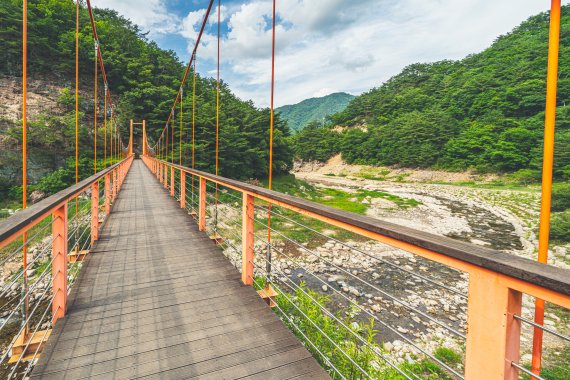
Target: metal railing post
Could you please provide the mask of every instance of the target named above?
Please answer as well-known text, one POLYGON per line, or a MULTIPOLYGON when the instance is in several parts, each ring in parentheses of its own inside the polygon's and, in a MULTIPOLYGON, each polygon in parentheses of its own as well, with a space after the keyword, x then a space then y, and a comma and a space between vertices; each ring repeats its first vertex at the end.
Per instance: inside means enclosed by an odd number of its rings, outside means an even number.
POLYGON ((110 175, 108 174, 104 176, 105 196, 105 205, 104 203, 105 214, 108 215, 110 214, 111 194, 110 185, 111 187, 110 180, 110 175))
POLYGON ((53 212, 52 235, 53 242, 52 243, 52 292, 54 299, 52 303, 52 312, 54 325, 57 319, 65 316, 67 304, 67 272, 68 234, 67 211, 67 202, 66 202, 53 212))
POLYGON ((522 301, 522 293, 511 289, 496 281, 496 276, 492 273, 486 273, 482 270, 469 273, 466 351, 465 362, 465 379, 487 379, 518 380, 518 371, 510 362, 518 362, 520 354, 520 321, 514 318, 514 314, 521 315, 522 301))
POLYGON ((174 179, 174 167, 171 167, 170 174, 170 196, 174 198, 175 177, 174 179))
POLYGON ((243 192, 242 209, 242 282, 246 285, 253 285, 253 269, 254 251, 254 196, 243 192))
POLYGON ((124 178, 124 166, 125 165, 121 164, 119 166, 120 179, 119 180, 119 190, 121 189, 123 184, 124 178))
POLYGON ((207 197, 206 190, 206 179, 200 176, 199 193, 199 231, 206 231, 206 195, 207 197))
POLYGON ((166 164, 164 164, 163 167, 164 176, 164 180, 163 182, 164 188, 168 188, 168 168, 166 164))
POLYGON ((185 207, 186 201, 185 197, 186 189, 186 178, 185 174, 187 174, 182 170, 180 170, 180 207, 184 209, 185 207))
POLYGON ((113 200, 116 199, 117 191, 117 180, 116 169, 113 169, 112 174, 112 196, 113 200))
POLYGON ((96 180, 91 187, 91 245, 98 239, 99 215, 99 184, 96 180))

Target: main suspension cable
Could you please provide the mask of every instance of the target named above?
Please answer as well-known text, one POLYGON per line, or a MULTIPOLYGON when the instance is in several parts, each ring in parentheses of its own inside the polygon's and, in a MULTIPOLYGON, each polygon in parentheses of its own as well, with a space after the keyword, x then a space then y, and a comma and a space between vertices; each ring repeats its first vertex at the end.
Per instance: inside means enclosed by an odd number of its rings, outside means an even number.
POLYGON ((191 55, 191 58, 187 66, 183 77, 181 83, 179 90, 176 97, 172 108, 167 119, 165 127, 163 128, 163 132, 166 130, 167 126, 171 120, 173 116, 172 111, 176 106, 180 98, 181 92, 180 94, 180 89, 184 86, 192 64, 203 33, 209 16, 213 5, 214 0, 210 0, 210 1, 206 10, 202 24, 195 43, 194 48, 191 55))

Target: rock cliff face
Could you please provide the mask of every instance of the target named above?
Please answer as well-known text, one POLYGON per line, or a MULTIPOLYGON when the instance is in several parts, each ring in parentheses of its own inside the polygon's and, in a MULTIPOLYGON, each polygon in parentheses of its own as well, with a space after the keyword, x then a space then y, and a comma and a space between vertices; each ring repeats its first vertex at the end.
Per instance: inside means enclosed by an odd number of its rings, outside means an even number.
MULTIPOLYGON (((57 169, 65 162, 66 150, 75 143, 73 137, 68 130, 70 123, 74 123, 74 119, 69 117, 69 113, 74 111, 74 97, 71 83, 55 78, 36 79, 32 76, 28 81, 27 115, 28 123, 28 178, 30 183, 34 183, 44 175, 57 169), (55 141, 66 141, 66 147, 56 147, 55 141)), ((21 84, 21 78, 0 76, 0 190, 19 184, 21 180, 22 155, 21 144, 22 99, 21 84)), ((80 111, 84 116, 81 121, 81 126, 92 125, 92 95, 87 91, 80 91, 80 111)))

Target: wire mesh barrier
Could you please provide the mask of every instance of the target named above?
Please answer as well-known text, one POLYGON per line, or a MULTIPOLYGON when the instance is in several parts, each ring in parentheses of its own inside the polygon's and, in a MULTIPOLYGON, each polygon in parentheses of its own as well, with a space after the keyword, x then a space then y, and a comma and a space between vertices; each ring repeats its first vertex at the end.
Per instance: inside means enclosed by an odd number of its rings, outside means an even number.
POLYGON ((66 314, 67 297, 77 279, 83 264, 98 236, 99 230, 105 221, 132 162, 132 156, 80 182, 76 185, 43 200, 30 207, 15 214, 0 224, 0 351, 0 378, 26 378, 37 361, 55 323, 66 314))
POLYGON ((568 366, 557 367, 558 377, 543 377, 530 371, 532 333, 537 329, 545 332, 545 363, 564 361, 570 348, 568 340, 570 313, 570 284, 567 270, 542 265, 504 253, 405 228, 325 206, 237 181, 198 171, 146 156, 142 159, 166 188, 197 221, 199 229, 204 231, 241 273, 243 282, 254 287, 258 293, 334 378, 427 379, 466 379, 569 378, 568 366), (547 301, 547 318, 544 324, 536 324, 533 319, 535 296, 547 301))

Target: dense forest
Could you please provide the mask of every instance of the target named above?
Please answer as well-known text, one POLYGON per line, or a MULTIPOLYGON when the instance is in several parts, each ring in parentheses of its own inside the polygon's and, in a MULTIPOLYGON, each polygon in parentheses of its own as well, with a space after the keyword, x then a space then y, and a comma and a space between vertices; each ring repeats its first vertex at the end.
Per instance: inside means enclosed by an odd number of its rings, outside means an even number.
MULTIPOLYGON (((56 107, 38 114, 30 113, 28 125, 31 179, 37 184, 31 188, 50 193, 65 187, 73 181, 74 129, 75 26, 75 5, 73 0, 29 0, 28 5, 28 72, 31 80, 30 90, 54 99, 56 107), (53 173, 46 176, 33 173, 53 173), (48 87, 52 93, 46 94, 48 87), (42 172, 42 167, 50 169, 42 172)), ((151 143, 156 140, 163 127, 179 87, 185 66, 173 51, 165 51, 148 39, 141 29, 111 9, 93 9, 110 90, 114 100, 119 129, 123 131, 124 143, 128 142, 127 131, 129 119, 146 119, 151 143)), ((268 170, 269 110, 256 108, 252 102, 238 99, 222 81, 220 120, 220 175, 241 178, 264 177, 268 170)), ((80 14, 80 73, 81 103, 80 144, 82 177, 91 174, 92 163, 93 131, 94 44, 87 9, 82 6, 80 14)), ((18 198, 21 166, 21 113, 13 117, 9 109, 0 109, 0 199, 18 198)), ((216 80, 198 75, 196 95, 196 168, 213 172, 214 161, 216 80)), ((15 0, 0 1, 0 79, 17 81, 17 89, 21 87, 21 34, 22 2, 15 0)), ((277 116, 274 146, 274 170, 277 174, 288 170, 292 162, 292 151, 286 140, 289 134, 286 123, 277 116)), ((192 107, 192 79, 184 88, 183 109, 183 132, 185 165, 190 163, 192 107)), ((104 86, 100 80, 98 140, 103 140, 103 104, 104 86)), ((12 104, 19 104, 22 93, 6 94, 12 104)), ((142 131, 136 129, 135 136, 139 150, 142 131)), ((178 137, 179 110, 176 111, 176 141, 178 137)), ((98 144, 98 157, 104 157, 102 144, 98 144)))
MULTIPOLYGON (((531 180, 540 178, 545 98, 549 13, 542 13, 528 19, 509 34, 500 37, 486 50, 460 60, 410 65, 383 84, 352 100, 345 110, 330 117, 325 127, 313 124, 295 136, 297 155, 304 159, 325 160, 339 151, 347 162, 376 165, 393 165, 422 168, 428 167, 457 171, 473 169, 479 172, 513 173, 517 176, 531 180)), ((570 98, 570 6, 564 6, 562 12, 555 165, 555 174, 558 179, 570 177, 570 112, 565 104, 570 98)))
POLYGON ((278 107, 276 110, 287 123, 292 131, 299 131, 313 121, 324 122, 325 118, 333 114, 343 111, 351 100, 355 98, 353 95, 343 92, 339 92, 320 97, 306 99, 296 104, 278 107))

